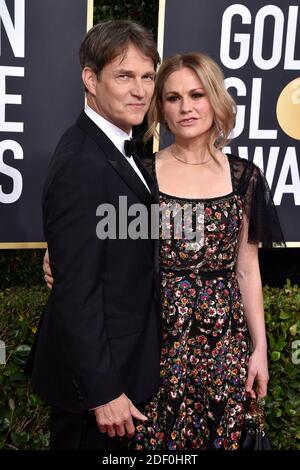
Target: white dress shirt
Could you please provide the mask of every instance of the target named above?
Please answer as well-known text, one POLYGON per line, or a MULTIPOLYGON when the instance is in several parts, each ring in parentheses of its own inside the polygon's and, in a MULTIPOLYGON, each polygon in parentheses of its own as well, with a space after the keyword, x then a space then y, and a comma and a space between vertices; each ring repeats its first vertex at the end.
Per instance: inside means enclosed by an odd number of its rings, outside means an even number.
POLYGON ((137 166, 132 156, 126 157, 124 149, 124 140, 132 138, 132 131, 128 134, 107 120, 102 116, 97 113, 87 105, 86 105, 84 110, 87 115, 106 135, 123 155, 132 167, 144 184, 150 193, 150 190, 141 172, 137 166))

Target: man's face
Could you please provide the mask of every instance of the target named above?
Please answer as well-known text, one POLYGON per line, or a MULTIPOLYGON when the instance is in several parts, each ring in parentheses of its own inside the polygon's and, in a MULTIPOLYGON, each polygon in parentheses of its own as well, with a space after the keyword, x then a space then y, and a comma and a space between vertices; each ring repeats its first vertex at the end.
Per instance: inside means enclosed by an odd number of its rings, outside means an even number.
POLYGON ((118 56, 112 61, 106 64, 102 70, 98 80, 94 73, 86 67, 83 72, 83 79, 89 91, 87 101, 89 106, 106 119, 123 130, 128 133, 132 127, 142 123, 145 115, 148 110, 154 89, 154 83, 155 73, 153 61, 142 53, 136 46, 130 44, 124 54, 118 56), (89 77, 86 82, 86 77, 89 77))

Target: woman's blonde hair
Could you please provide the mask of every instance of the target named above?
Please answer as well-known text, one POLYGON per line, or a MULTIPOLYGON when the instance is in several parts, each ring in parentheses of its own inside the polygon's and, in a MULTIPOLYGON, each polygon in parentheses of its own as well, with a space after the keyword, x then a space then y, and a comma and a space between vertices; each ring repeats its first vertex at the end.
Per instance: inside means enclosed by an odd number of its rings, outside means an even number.
POLYGON ((199 78, 206 93, 212 107, 214 116, 213 122, 208 143, 208 148, 210 153, 214 158, 217 149, 221 149, 230 142, 229 135, 234 126, 236 109, 235 102, 226 89, 224 83, 224 76, 221 70, 214 60, 202 53, 194 53, 176 54, 165 60, 160 67, 156 78, 155 89, 148 113, 148 124, 149 128, 145 135, 145 141, 153 136, 158 137, 156 129, 158 123, 166 127, 162 109, 163 88, 168 77, 174 72, 180 70, 185 67, 194 71, 199 78))

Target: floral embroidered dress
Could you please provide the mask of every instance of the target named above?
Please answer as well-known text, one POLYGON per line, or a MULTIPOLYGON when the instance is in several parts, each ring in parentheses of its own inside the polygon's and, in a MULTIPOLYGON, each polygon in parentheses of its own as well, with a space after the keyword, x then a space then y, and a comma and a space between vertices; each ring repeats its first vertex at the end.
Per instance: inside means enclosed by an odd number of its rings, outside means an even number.
MULTIPOLYGON (((242 219, 245 214, 249 222, 249 241, 270 245, 273 240, 279 242, 283 240, 267 185, 261 172, 254 164, 233 156, 228 156, 232 180, 232 193, 223 196, 207 199, 181 198, 159 192, 159 201, 161 213, 159 261, 163 327, 161 361, 160 366, 161 382, 159 390, 143 410, 149 421, 137 426, 137 432, 130 444, 135 449, 171 450, 190 449, 238 449, 245 403, 245 385, 249 352, 247 328, 241 296, 235 272, 242 219), (185 236, 175 236, 179 218, 175 215, 188 213, 184 220, 182 232, 193 220, 199 239, 190 240, 185 236)), ((153 159, 152 171, 155 178, 155 160, 153 159)))

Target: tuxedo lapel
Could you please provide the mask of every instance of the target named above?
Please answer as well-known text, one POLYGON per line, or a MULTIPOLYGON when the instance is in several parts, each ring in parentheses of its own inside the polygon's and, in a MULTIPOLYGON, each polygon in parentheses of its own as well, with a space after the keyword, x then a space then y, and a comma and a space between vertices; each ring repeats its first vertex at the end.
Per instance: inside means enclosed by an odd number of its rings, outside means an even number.
POLYGON ((154 182, 137 157, 135 159, 137 165, 144 177, 151 191, 150 193, 140 178, 121 152, 117 149, 111 141, 101 129, 83 112, 82 112, 77 122, 78 126, 96 142, 107 157, 108 162, 120 176, 124 181, 135 193, 143 202, 147 203, 156 202, 157 198, 154 189, 154 182), (153 189, 154 194, 151 194, 153 189))
POLYGON ((154 179, 145 167, 142 161, 138 155, 133 155, 134 160, 136 164, 143 176, 145 180, 148 185, 152 195, 154 198, 157 203, 158 201, 158 196, 156 183, 154 179))

